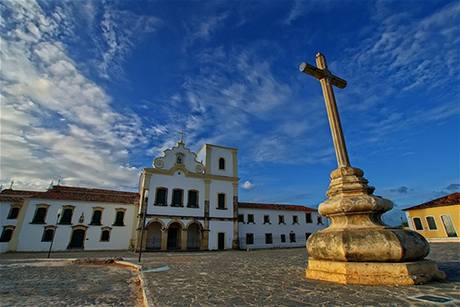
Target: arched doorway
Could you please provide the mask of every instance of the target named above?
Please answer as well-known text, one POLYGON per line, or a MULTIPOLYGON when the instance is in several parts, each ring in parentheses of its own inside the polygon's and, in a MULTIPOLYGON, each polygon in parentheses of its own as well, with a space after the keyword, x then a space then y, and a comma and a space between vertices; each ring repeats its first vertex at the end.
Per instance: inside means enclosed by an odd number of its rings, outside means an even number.
POLYGON ((181 239, 181 232, 182 228, 180 223, 175 222, 171 224, 168 228, 168 232, 167 249, 169 250, 173 250, 180 249, 181 239))
POLYGON ((197 223, 192 223, 192 224, 188 226, 187 233, 187 249, 194 250, 200 249, 201 239, 201 228, 199 224, 197 223))
POLYGON ((147 250, 159 250, 161 247, 161 237, 162 233, 161 232, 162 224, 159 222, 153 222, 149 224, 147 228, 146 245, 145 245, 147 250))
POLYGON ((84 247, 84 243, 86 231, 86 229, 79 228, 73 230, 70 241, 68 247, 68 249, 83 249, 84 247))

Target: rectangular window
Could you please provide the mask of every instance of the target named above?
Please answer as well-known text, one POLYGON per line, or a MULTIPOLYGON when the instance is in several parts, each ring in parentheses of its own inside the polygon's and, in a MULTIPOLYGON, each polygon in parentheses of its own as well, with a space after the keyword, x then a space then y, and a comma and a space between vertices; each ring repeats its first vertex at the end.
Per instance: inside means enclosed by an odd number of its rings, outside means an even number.
POLYGON ((310 212, 306 213, 305 212, 306 223, 312 223, 312 216, 310 212))
POLYGON ((426 217, 427 223, 430 230, 437 230, 437 226, 434 218, 435 217, 430 216, 426 217))
POLYGON ((53 228, 45 228, 42 237, 42 242, 51 242, 53 240, 55 231, 53 228))
POLYGON ((9 213, 7 219, 17 219, 20 208, 18 207, 12 207, 14 206, 10 207, 9 213))
POLYGON ((414 225, 416 230, 423 230, 423 226, 420 218, 416 217, 417 218, 413 218, 414 225))
POLYGON ((172 202, 171 206, 176 207, 182 207, 183 205, 183 190, 181 189, 174 189, 173 191, 172 202))
POLYGON ((250 245, 254 244, 254 237, 253 233, 246 233, 246 245, 250 245))
POLYGON ((113 226, 124 226, 124 218, 125 212, 123 211, 117 211, 116 214, 116 218, 114 223, 113 226))
POLYGON ((243 223, 244 223, 244 215, 243 214, 239 214, 238 217, 238 222, 243 223))
POLYGON ((262 223, 267 224, 271 224, 270 220, 270 216, 268 215, 264 215, 264 222, 262 223))
POLYGON ((167 194, 168 190, 165 188, 157 188, 155 197, 155 201, 154 205, 157 206, 166 206, 167 204, 167 194))
POLYGON ((290 233, 289 235, 290 241, 291 243, 296 242, 296 237, 295 233, 290 233))
POLYGON ((219 169, 221 170, 225 170, 225 159, 223 158, 219 158, 219 169))
POLYGON ((108 229, 103 229, 101 233, 101 236, 100 241, 106 242, 110 241, 110 230, 108 229))
POLYGON ((73 213, 73 209, 71 208, 65 208, 62 213, 59 223, 59 224, 70 225, 71 223, 73 213))
POLYGON ((285 243, 286 241, 286 235, 285 234, 281 234, 280 239, 281 237, 281 243, 285 243))
POLYGON ((94 210, 93 213, 90 225, 101 225, 101 222, 102 210, 94 210))
POLYGON ((248 218, 247 221, 248 225, 250 223, 254 224, 254 215, 252 214, 248 214, 248 218))
POLYGON ((0 242, 9 242, 11 240, 14 229, 14 226, 6 226, 2 228, 4 229, 3 230, 0 237, 0 242))
POLYGON ((311 233, 305 233, 305 240, 308 240, 309 236, 310 238, 311 233))
POLYGON ((189 190, 188 193, 188 202, 187 207, 194 208, 198 208, 198 191, 194 190, 189 190))
POLYGON ((295 215, 291 218, 293 218, 292 221, 293 219, 292 224, 298 224, 298 216, 295 215))
POLYGON ((285 224, 285 222, 284 215, 280 215, 278 216, 279 220, 279 224, 285 224))
POLYGON ((47 212, 47 208, 45 207, 38 207, 35 212, 35 214, 31 223, 34 224, 45 224, 45 220, 47 212))
POLYGON ((273 237, 271 233, 266 233, 265 236, 265 244, 272 244, 273 242, 273 237))
POLYGON ((272 234, 270 233, 266 233, 265 236, 265 244, 271 244, 273 243, 272 234))
POLYGON ((219 193, 218 196, 218 203, 217 208, 220 209, 224 209, 226 208, 225 203, 225 194, 223 193, 219 193))

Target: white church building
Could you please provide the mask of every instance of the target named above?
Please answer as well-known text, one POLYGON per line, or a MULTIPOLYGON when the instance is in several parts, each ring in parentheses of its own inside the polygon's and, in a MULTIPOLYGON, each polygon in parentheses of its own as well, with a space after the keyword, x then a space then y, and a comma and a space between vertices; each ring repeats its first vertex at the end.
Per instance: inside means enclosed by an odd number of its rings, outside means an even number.
POLYGON ((56 185, 45 191, 30 191, 7 189, 0 192, 0 252, 49 251, 82 250, 138 250, 140 246, 144 250, 211 250, 264 248, 304 246, 309 235, 326 226, 316 210, 304 206, 238 202, 238 170, 237 149, 216 145, 206 144, 196 153, 189 150, 181 140, 174 147, 165 151, 162 156, 154 159, 153 166, 142 171, 139 182, 139 193, 56 185))

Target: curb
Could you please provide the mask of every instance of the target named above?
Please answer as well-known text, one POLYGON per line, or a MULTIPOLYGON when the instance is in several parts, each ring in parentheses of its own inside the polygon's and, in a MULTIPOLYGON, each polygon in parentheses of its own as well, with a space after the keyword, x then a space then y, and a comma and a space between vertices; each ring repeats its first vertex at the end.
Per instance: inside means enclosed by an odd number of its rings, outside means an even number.
POLYGON ((154 306, 154 305, 147 294, 148 290, 147 289, 145 280, 144 275, 142 271, 142 267, 139 265, 126 261, 121 260, 117 260, 116 259, 115 264, 126 267, 130 269, 133 269, 138 272, 138 277, 140 282, 140 286, 142 291, 142 297, 143 305, 146 307, 154 306))

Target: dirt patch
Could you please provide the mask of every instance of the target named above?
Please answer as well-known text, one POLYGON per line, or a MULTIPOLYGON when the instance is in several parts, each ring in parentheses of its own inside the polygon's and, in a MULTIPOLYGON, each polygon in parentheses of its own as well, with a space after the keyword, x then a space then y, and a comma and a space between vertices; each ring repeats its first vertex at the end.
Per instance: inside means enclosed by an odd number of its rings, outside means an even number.
POLYGON ((123 261, 124 258, 118 257, 116 258, 86 258, 73 260, 72 264, 78 265, 97 266, 113 266, 127 270, 135 272, 136 274, 134 277, 130 278, 128 282, 132 291, 135 295, 135 306, 143 307, 147 307, 144 298, 143 292, 142 283, 139 270, 135 265, 131 266, 124 263, 120 263, 117 261, 123 261))

